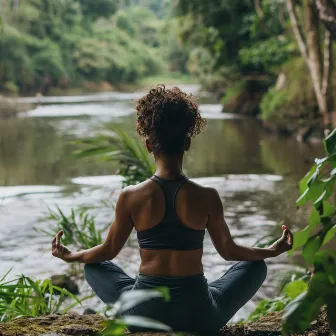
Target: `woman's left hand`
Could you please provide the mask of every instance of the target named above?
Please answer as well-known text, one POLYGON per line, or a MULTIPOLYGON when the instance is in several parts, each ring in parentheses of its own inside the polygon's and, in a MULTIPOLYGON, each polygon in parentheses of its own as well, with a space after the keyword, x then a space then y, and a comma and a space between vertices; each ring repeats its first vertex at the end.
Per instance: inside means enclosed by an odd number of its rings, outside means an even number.
POLYGON ((289 230, 287 226, 283 225, 282 226, 283 234, 281 238, 274 242, 269 248, 270 249, 275 251, 276 255, 278 255, 291 250, 293 246, 293 235, 291 231, 289 230))
POLYGON ((67 247, 61 244, 61 237, 62 237, 64 232, 62 230, 58 232, 58 233, 54 238, 52 242, 52 255, 67 262, 69 262, 71 261, 71 257, 73 254, 67 247))

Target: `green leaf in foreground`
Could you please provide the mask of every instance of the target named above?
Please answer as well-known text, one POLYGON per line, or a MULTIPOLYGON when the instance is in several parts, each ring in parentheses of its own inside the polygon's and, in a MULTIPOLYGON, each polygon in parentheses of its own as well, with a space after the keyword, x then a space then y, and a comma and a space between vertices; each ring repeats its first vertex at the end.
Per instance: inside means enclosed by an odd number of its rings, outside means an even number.
POLYGON ((119 299, 120 307, 118 310, 118 314, 120 314, 138 305, 143 302, 156 298, 163 298, 164 296, 163 291, 164 290, 161 289, 157 290, 134 290, 123 293, 119 299))
POLYGON ((330 155, 336 153, 336 127, 327 137, 324 141, 324 145, 326 152, 330 155))
POLYGON ((142 328, 159 330, 168 332, 172 331, 171 327, 170 327, 165 324, 145 317, 139 316, 133 316, 129 315, 131 316, 124 316, 123 321, 129 326, 138 327, 142 328))
POLYGON ((305 260, 308 264, 312 264, 314 259, 314 257, 317 252, 322 245, 322 241, 323 242, 319 234, 318 234, 310 238, 309 239, 307 243, 306 243, 303 249, 303 256, 305 260))
POLYGON ((295 333, 299 333, 307 329, 312 321, 318 314, 322 305, 325 303, 324 299, 318 296, 310 295, 305 292, 300 295, 292 302, 287 306, 283 319, 284 319, 283 330, 284 335, 290 335, 295 333))
POLYGON ((283 292, 285 294, 291 299, 295 299, 297 297, 302 293, 308 290, 308 285, 305 281, 301 280, 296 280, 294 281, 289 283, 284 287, 283 292))

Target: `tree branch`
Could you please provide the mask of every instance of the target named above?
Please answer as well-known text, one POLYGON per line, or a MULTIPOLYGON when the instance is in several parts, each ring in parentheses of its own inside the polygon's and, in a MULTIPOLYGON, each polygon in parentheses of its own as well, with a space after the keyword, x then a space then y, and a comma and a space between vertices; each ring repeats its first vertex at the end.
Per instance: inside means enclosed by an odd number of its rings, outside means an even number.
POLYGON ((331 1, 316 0, 316 5, 319 11, 320 16, 321 20, 335 23, 336 19, 336 5, 331 1))
POLYGON ((294 5, 293 0, 286 0, 288 10, 292 28, 293 30, 294 35, 296 39, 301 53, 307 62, 308 58, 308 53, 306 44, 302 36, 302 34, 299 27, 297 18, 294 5))
POLYGON ((336 40, 336 4, 334 1, 330 0, 315 0, 316 5, 319 12, 319 15, 325 26, 329 31, 331 34, 333 39, 336 40))
POLYGON ((329 88, 330 77, 331 59, 330 61, 331 51, 331 35, 330 33, 327 29, 325 33, 324 44, 324 51, 323 70, 323 74, 322 85, 321 90, 322 88, 322 94, 327 97, 328 86, 329 88))
POLYGON ((263 19, 264 16, 261 8, 260 0, 255 0, 254 3, 255 9, 257 14, 260 19, 263 19))

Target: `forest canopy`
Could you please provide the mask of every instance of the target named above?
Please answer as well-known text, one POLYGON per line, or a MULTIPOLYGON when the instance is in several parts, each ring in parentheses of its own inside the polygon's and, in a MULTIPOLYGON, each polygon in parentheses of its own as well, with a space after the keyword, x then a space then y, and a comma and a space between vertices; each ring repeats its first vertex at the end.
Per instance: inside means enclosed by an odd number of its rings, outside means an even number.
POLYGON ((86 81, 98 83, 105 81, 112 84, 137 81, 143 77, 167 71, 171 68, 181 68, 179 59, 185 59, 178 50, 176 41, 172 42, 164 31, 171 30, 170 26, 175 26, 167 18, 168 9, 163 1, 67 0, 52 1, 46 0, 27 0, 23 1, 3 0, 0 2, 3 30, 0 39, 0 91, 14 94, 22 92, 39 92, 46 95, 51 87, 65 88, 79 86, 86 81))

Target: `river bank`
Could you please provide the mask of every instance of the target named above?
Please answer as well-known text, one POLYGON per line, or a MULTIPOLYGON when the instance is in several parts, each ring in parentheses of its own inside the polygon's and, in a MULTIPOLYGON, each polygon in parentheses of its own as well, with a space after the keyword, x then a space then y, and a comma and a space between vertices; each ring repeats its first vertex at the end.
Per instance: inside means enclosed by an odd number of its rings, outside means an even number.
MULTIPOLYGON (((302 58, 294 58, 282 66, 278 75, 274 78, 267 76, 257 76, 247 79, 239 80, 231 87, 227 89, 221 99, 223 106, 223 111, 246 116, 252 116, 260 119, 262 124, 265 129, 272 133, 293 136, 300 141, 305 141, 309 139, 319 138, 320 139, 324 137, 324 128, 322 117, 320 113, 314 91, 311 77, 306 64, 302 58)), ((330 103, 330 121, 332 126, 336 127, 336 107, 330 103)), ((336 86, 335 81, 330 84, 329 90, 334 94, 330 95, 336 97, 336 86)))
MULTIPOLYGON (((284 70, 278 77, 276 84, 272 86, 259 80, 240 81, 232 87, 226 90, 225 95, 214 92, 210 95, 221 97, 222 111, 228 113, 258 120, 264 129, 271 134, 294 137, 299 141, 319 141, 324 135, 322 121, 317 114, 317 103, 307 78, 300 83, 284 70), (301 90, 293 90, 299 86, 301 90)), ((28 111, 41 105, 109 102, 115 100, 133 99, 139 97, 147 91, 150 86, 160 83, 180 86, 187 92, 191 92, 200 98, 204 95, 209 95, 209 92, 201 91, 200 85, 195 85, 194 78, 175 73, 159 76, 147 77, 137 83, 114 85, 107 82, 96 83, 92 82, 84 82, 81 87, 65 89, 52 88, 47 96, 39 94, 23 97, 10 97, 0 96, 0 120, 15 117, 21 112, 28 111)), ((332 122, 336 125, 336 113, 331 113, 332 122)))
MULTIPOLYGON (((72 313, 65 315, 51 315, 43 317, 33 318, 25 317, 19 318, 7 323, 0 323, 0 336, 28 335, 47 335, 51 336, 62 335, 78 335, 83 336, 88 335, 92 335, 103 331, 107 324, 107 320, 103 317, 99 315, 80 315, 72 313)), ((277 336, 281 335, 282 317, 282 312, 274 312, 262 317, 258 322, 252 322, 236 325, 228 325, 222 328, 219 335, 226 336, 277 336)), ((323 311, 307 331, 297 336, 333 336, 327 318, 326 313, 323 311)), ((168 336, 171 334, 159 332, 148 332, 128 333, 127 334, 138 336, 168 336)), ((183 333, 184 336, 196 336, 195 334, 183 333)))
POLYGON ((0 120, 5 119, 16 117, 20 112, 24 112, 28 110, 30 110, 34 108, 32 104, 26 103, 19 103, 14 99, 6 97, 0 95, 0 120))

